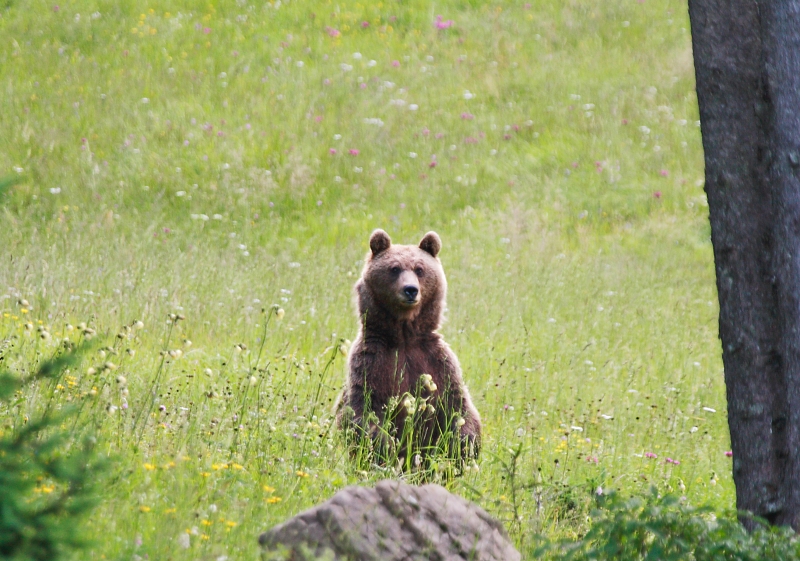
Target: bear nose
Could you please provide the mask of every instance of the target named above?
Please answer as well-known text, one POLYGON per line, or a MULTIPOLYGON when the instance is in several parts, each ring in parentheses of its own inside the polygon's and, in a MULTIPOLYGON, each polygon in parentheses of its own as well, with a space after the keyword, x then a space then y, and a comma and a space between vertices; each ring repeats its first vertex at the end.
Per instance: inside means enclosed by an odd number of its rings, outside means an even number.
POLYGON ((419 292, 419 290, 416 286, 410 285, 404 287, 403 291, 406 296, 407 296, 409 300, 415 300, 419 292))

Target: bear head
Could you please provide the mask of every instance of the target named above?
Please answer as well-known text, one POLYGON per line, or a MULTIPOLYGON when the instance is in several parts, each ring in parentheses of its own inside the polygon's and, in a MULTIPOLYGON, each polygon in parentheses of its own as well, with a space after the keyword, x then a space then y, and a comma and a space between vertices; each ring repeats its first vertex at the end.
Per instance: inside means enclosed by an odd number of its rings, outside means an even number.
POLYGON ((440 260, 437 256, 441 248, 441 240, 435 232, 428 232, 418 245, 393 245, 386 231, 379 229, 370 234, 370 252, 367 256, 361 278, 356 287, 359 297, 359 310, 362 315, 370 313, 371 303, 398 320, 418 324, 418 328, 434 330, 439 327, 446 294, 446 280, 440 260))

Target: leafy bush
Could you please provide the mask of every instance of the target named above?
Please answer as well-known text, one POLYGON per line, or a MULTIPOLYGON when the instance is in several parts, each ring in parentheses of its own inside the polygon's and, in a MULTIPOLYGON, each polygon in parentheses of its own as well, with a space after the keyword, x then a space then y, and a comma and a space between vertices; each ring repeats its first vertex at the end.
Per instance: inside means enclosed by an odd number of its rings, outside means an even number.
POLYGON ((757 528, 752 532, 746 531, 732 512, 718 518, 710 507, 692 507, 673 495, 661 496, 653 489, 646 497, 621 498, 617 493, 599 497, 598 508, 593 511, 591 529, 581 540, 575 541, 566 540, 555 543, 548 542, 539 548, 537 557, 572 561, 595 560, 694 561, 761 561, 768 560, 783 561, 800 560, 800 543, 791 529, 771 527, 761 520, 753 520, 757 528))
MULTIPOLYGON (((8 428, 0 432, 0 558, 20 560, 55 560, 63 557, 68 550, 86 545, 77 529, 78 520, 87 513, 95 503, 93 489, 100 466, 94 459, 92 438, 87 438, 77 444, 62 424, 71 411, 45 412, 12 429, 8 428)), ((20 401, 12 402, 22 388, 41 380, 56 378, 75 358, 75 353, 68 353, 43 364, 35 374, 23 379, 8 372, 0 372, 0 404, 6 419, 10 418, 10 410, 20 401)))

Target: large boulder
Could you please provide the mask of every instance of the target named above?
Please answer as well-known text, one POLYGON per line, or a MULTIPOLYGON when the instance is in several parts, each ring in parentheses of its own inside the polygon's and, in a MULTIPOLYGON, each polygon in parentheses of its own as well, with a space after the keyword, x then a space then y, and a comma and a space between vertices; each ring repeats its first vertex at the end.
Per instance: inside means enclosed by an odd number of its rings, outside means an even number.
POLYGON ((386 480, 378 483, 374 489, 354 486, 343 489, 328 501, 310 509, 262 534, 259 538, 266 559, 289 559, 293 561, 320 559, 340 561, 398 561, 427 560, 518 561, 521 555, 512 545, 502 525, 478 506, 449 492, 439 485, 412 486, 395 480, 386 480))

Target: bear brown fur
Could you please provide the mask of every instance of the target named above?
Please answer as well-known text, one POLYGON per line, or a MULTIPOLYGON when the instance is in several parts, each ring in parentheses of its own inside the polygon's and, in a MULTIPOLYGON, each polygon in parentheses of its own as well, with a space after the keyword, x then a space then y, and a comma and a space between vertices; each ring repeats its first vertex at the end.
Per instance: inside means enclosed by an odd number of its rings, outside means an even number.
POLYGON ((373 232, 361 277, 354 287, 361 327, 349 353, 349 374, 338 406, 337 419, 341 427, 354 430, 359 440, 369 438, 377 449, 396 454, 397 460, 414 458, 414 466, 437 450, 457 459, 476 456, 480 447, 481 422, 462 377, 461 369, 456 356, 437 331, 442 323, 447 284, 438 254, 441 248, 441 240, 435 232, 426 233, 419 245, 393 245, 387 233, 379 229, 373 232))

